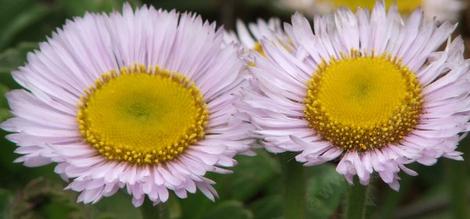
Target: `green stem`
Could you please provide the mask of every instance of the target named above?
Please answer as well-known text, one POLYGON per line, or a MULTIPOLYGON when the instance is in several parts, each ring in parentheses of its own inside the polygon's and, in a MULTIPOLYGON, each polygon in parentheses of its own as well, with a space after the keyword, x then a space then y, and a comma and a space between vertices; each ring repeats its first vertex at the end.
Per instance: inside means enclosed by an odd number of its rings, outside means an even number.
POLYGON ((286 153, 281 156, 281 161, 283 169, 284 179, 284 219, 306 219, 306 201, 305 182, 305 178, 304 167, 299 163, 295 160, 294 155, 290 153, 286 153))
POLYGON ((154 207, 151 201, 147 200, 146 200, 142 206, 141 208, 142 218, 145 219, 169 219, 170 217, 168 205, 164 203, 160 203, 154 207))
POLYGON ((346 216, 347 219, 366 219, 367 201, 368 191, 368 187, 366 186, 361 185, 357 180, 354 185, 351 185, 349 190, 347 199, 346 216))
POLYGON ((412 182, 413 177, 405 174, 402 174, 402 178, 400 182, 400 192, 397 192, 393 190, 389 189, 385 192, 385 200, 380 205, 376 205, 379 207, 380 206, 381 211, 376 211, 376 214, 374 218, 389 219, 395 218, 396 216, 397 209, 401 201, 402 201, 406 194, 408 194, 410 190, 412 185, 413 180, 412 182))
POLYGON ((467 199, 467 193, 468 195, 467 186, 467 182, 466 177, 467 175, 465 163, 451 160, 447 160, 446 163, 447 174, 449 178, 449 186, 450 204, 452 212, 453 218, 457 219, 466 218, 470 217, 467 207, 470 206, 467 199))

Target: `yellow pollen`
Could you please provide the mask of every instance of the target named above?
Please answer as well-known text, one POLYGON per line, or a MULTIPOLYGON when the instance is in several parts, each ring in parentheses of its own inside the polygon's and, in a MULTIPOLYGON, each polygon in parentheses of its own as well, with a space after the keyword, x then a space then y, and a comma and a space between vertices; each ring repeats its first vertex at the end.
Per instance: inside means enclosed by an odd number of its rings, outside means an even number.
POLYGON ((266 57, 266 55, 262 46, 260 42, 256 42, 254 48, 253 46, 253 50, 257 52, 264 57, 266 57))
MULTIPOLYGON (((260 42, 256 42, 253 48, 252 47, 252 51, 254 51, 260 54, 261 56, 266 57, 266 55, 262 46, 260 42)), ((256 65, 255 61, 249 61, 247 64, 248 67, 255 67, 256 65)))
POLYGON ((119 72, 113 71, 103 74, 83 95, 79 104, 77 118, 81 135, 88 144, 97 150, 99 154, 109 160, 123 161, 138 165, 162 163, 176 158, 191 145, 204 138, 206 125, 208 120, 208 112, 205 102, 201 93, 194 83, 178 72, 172 72, 158 68, 150 69, 140 65, 129 68, 122 68, 119 72))
MULTIPOLYGON (((374 0, 332 0, 332 4, 336 7, 347 7, 353 10, 354 10, 358 7, 360 7, 366 9, 372 9, 376 3, 378 1, 374 0)), ((396 2, 399 12, 403 14, 408 14, 422 6, 422 0, 398 0, 396 2)), ((386 5, 392 5, 395 1, 393 0, 386 0, 386 5)), ((319 0, 322 2, 331 2, 331 0, 319 0)))
POLYGON ((346 150, 364 151, 381 148, 390 144, 398 143, 412 131, 418 125, 423 108, 422 88, 414 73, 407 68, 398 61, 386 55, 376 56, 365 56, 353 51, 350 56, 339 60, 332 60, 328 63, 320 65, 309 82, 305 103, 304 115, 309 124, 320 136, 334 145, 346 150))

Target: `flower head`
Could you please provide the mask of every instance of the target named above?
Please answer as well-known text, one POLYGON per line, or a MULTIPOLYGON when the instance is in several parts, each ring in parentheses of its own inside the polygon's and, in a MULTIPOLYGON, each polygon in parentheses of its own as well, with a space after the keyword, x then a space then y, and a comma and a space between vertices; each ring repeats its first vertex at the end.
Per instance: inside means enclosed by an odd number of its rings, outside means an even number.
POLYGON ((228 173, 223 167, 231 167, 237 162, 232 158, 238 153, 250 153, 249 149, 251 125, 245 122, 244 116, 232 106, 239 100, 238 94, 243 83, 242 71, 244 63, 237 55, 237 49, 229 45, 222 49, 224 31, 216 28, 215 24, 204 21, 197 15, 159 10, 145 6, 134 11, 129 5, 125 5, 122 13, 102 14, 87 14, 83 17, 69 21, 46 42, 40 44, 39 50, 28 55, 28 63, 13 73, 14 79, 26 89, 11 91, 7 96, 14 117, 3 123, 2 128, 13 133, 6 137, 19 146, 15 152, 22 155, 16 161, 28 166, 41 166, 52 162, 57 163, 55 171, 63 177, 72 181, 67 188, 80 192, 79 201, 86 203, 95 202, 125 187, 132 196, 134 205, 141 205, 146 196, 155 204, 167 201, 170 191, 183 198, 199 189, 212 200, 217 194, 212 186, 214 182, 204 176, 207 172, 228 173))
POLYGON ((316 165, 340 158, 337 169, 350 183, 356 174, 362 184, 368 184, 371 174, 377 172, 385 183, 395 189, 399 189, 398 174, 401 170, 411 175, 417 174, 404 165, 416 162, 426 165, 433 165, 441 156, 459 160, 463 158, 456 148, 462 134, 469 129, 470 110, 469 61, 463 58, 463 40, 459 37, 451 42, 449 38, 456 26, 448 23, 438 24, 425 22, 421 11, 416 11, 404 22, 394 6, 387 12, 383 4, 378 3, 371 12, 359 8, 355 14, 351 10, 341 9, 331 16, 315 17, 313 30, 306 18, 298 14, 292 16, 292 38, 296 46, 294 54, 266 40, 263 44, 267 58, 257 60, 256 66, 251 68, 259 86, 244 95, 258 133, 263 137, 267 149, 273 152, 293 151, 298 153, 296 160, 307 165, 316 165), (448 40, 444 50, 438 49, 448 40))
MULTIPOLYGON (((436 19, 440 21, 456 21, 459 17, 459 13, 466 6, 462 0, 403 0, 401 1, 396 1, 397 6, 400 13, 408 15, 415 10, 421 7, 424 11, 424 15, 426 19, 431 20, 436 19)), ((310 15, 325 14, 330 13, 340 7, 346 7, 353 9, 359 7, 372 9, 377 0, 280 0, 279 2, 281 6, 290 8, 293 10, 301 11, 310 15)), ((393 3, 395 1, 389 0, 384 1, 389 4, 393 3)))
POLYGON ((272 41, 278 44, 291 50, 293 49, 292 42, 289 38, 287 33, 288 29, 283 29, 281 22, 278 18, 272 18, 267 21, 260 19, 255 23, 248 23, 248 26, 240 20, 237 20, 236 27, 236 32, 231 31, 225 33, 225 42, 238 44, 244 50, 244 54, 248 54, 255 53, 264 54, 264 51, 260 42, 263 39, 267 39, 272 41))

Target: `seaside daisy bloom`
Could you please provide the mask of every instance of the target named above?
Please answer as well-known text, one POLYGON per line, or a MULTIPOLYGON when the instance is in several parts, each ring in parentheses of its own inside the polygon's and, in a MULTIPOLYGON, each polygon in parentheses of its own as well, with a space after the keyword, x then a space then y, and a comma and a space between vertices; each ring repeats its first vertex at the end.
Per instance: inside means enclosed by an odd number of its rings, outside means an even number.
POLYGON ((236 25, 236 31, 227 31, 225 35, 225 43, 234 43, 238 45, 243 49, 245 54, 255 53, 264 54, 262 46, 260 42, 263 39, 267 39, 287 48, 292 51, 293 49, 292 41, 290 40, 286 31, 290 30, 284 30, 281 24, 281 21, 277 18, 271 18, 267 21, 258 18, 257 23, 251 23, 245 24, 242 20, 237 20, 236 25))
MULTIPOLYGON (((399 12, 405 15, 407 15, 419 8, 423 9, 425 18, 429 20, 437 19, 439 21, 456 21, 459 17, 460 12, 464 9, 465 5, 462 0, 399 0, 397 1, 391 0, 384 1, 388 4, 396 2, 399 12)), ((343 7, 347 7, 351 9, 354 9, 358 7, 372 9, 372 8, 377 0, 279 0, 279 6, 289 8, 293 10, 301 11, 309 15, 326 14, 331 13, 338 8, 343 7)))
POLYGON ((21 155, 16 161, 32 167, 56 162, 55 172, 71 182, 67 188, 79 192, 78 202, 95 203, 103 197, 112 195, 122 187, 132 196, 134 206, 141 206, 146 196, 155 204, 167 201, 170 190, 181 198, 199 190, 212 200, 217 194, 213 187, 214 182, 204 176, 209 172, 230 173, 226 168, 236 164, 234 156, 241 153, 249 153, 251 125, 246 122, 245 116, 232 107, 240 99, 238 95, 244 80, 241 76, 245 63, 238 57, 236 48, 229 46, 222 49, 224 31, 214 24, 203 20, 195 14, 160 10, 145 6, 135 10, 126 4, 122 11, 109 14, 90 14, 68 21, 33 53, 28 54, 27 64, 11 74, 24 89, 12 90, 7 96, 13 117, 2 124, 2 129, 12 132, 6 138, 18 145, 16 152, 21 155))
POLYGON ((262 41, 267 58, 257 60, 256 66, 250 68, 258 84, 256 89, 245 93, 244 101, 250 108, 252 120, 267 149, 276 153, 287 151, 300 152, 296 157, 297 161, 309 166, 338 160, 337 171, 351 183, 356 174, 362 184, 367 185, 374 172, 393 189, 399 190, 398 174, 401 170, 410 175, 417 175, 405 165, 415 162, 432 166, 440 156, 461 161, 461 153, 456 151, 457 144, 469 128, 470 110, 470 88, 469 61, 463 58, 464 45, 460 36, 451 42, 450 35, 457 26, 449 23, 438 24, 424 21, 422 11, 415 11, 406 20, 402 20, 396 7, 392 7, 387 12, 383 4, 378 3, 372 11, 358 9, 355 13, 344 8, 329 16, 315 17, 313 30, 306 18, 296 13, 292 18, 292 36, 297 52, 293 54, 267 40, 262 41))

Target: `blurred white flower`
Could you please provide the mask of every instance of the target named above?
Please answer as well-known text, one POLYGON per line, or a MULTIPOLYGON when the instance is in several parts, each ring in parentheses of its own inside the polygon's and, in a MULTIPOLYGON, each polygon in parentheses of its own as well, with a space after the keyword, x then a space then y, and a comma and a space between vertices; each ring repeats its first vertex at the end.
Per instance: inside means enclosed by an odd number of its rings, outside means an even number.
POLYGON ((429 20, 435 18, 439 21, 457 21, 460 16, 460 12, 465 8, 466 4, 461 0, 424 0, 422 4, 422 8, 424 12, 425 17, 429 20))
MULTIPOLYGON (((439 21, 457 21, 461 11, 465 8, 465 3, 461 0, 398 0, 397 3, 399 12, 403 15, 407 15, 419 8, 423 8, 425 19, 431 20, 435 18, 439 21)), ((340 7, 347 7, 353 10, 359 7, 366 9, 371 9, 377 0, 279 0, 279 6, 288 8, 291 10, 301 12, 309 16, 313 16, 319 14, 324 14, 331 13, 336 9, 340 7)), ((391 0, 384 1, 389 5, 395 2, 391 0)))
POLYGON ((241 49, 249 61, 253 61, 252 53, 257 53, 264 54, 261 42, 263 40, 267 40, 272 41, 286 48, 286 49, 293 50, 291 43, 292 42, 289 37, 288 34, 289 29, 284 29, 281 24, 281 21, 277 18, 272 18, 267 21, 259 19, 255 23, 251 23, 245 24, 242 20, 237 20, 236 25, 236 31, 226 31, 224 38, 225 43, 234 43, 238 45, 241 49))

